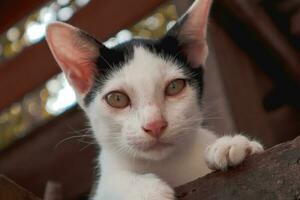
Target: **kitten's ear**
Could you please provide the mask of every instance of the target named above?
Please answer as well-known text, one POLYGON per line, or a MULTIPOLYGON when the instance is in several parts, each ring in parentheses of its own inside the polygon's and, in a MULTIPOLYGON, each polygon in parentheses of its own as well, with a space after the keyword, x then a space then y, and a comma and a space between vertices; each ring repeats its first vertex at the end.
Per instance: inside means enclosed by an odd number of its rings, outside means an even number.
POLYGON ((63 23, 59 22, 55 22, 47 27, 46 35, 46 39, 53 55, 59 65, 65 74, 68 81, 73 87, 78 95, 81 96, 85 95, 90 89, 92 87, 93 81, 96 71, 96 62, 95 62, 99 55, 99 47, 101 44, 91 36, 84 32, 70 25, 63 23))
POLYGON ((209 15, 210 8, 213 0, 195 0, 191 7, 187 11, 168 32, 167 35, 171 35, 176 37, 180 44, 182 48, 183 52, 187 57, 189 62, 191 63, 192 67, 198 67, 204 64, 208 55, 208 48, 206 39, 207 31, 207 27, 209 15))

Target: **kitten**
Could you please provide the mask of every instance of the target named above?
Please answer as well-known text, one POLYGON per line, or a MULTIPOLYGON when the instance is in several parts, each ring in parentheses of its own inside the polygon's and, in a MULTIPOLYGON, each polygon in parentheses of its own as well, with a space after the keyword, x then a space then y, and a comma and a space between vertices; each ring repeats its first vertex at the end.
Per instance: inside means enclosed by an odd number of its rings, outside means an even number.
POLYGON ((223 169, 241 163, 247 155, 263 151, 263 147, 258 142, 249 140, 244 136, 240 135, 217 138, 214 133, 201 127, 202 120, 201 101, 203 86, 203 68, 208 52, 206 37, 207 21, 212 0, 197 0, 186 13, 167 33, 163 38, 156 40, 136 39, 109 49, 88 34, 70 25, 58 22, 48 25, 46 38, 53 55, 76 93, 78 102, 88 117, 96 139, 101 147, 101 153, 99 157, 99 167, 101 164, 101 177, 92 200, 175 200, 173 187, 186 183, 206 174, 213 170, 223 169))

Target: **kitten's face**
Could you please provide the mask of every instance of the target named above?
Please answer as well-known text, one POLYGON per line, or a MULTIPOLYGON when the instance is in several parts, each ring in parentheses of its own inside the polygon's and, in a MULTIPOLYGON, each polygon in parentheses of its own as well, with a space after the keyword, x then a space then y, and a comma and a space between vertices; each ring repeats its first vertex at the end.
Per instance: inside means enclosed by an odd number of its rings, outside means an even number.
POLYGON ((139 39, 131 41, 109 49, 89 35, 78 29, 67 24, 57 23, 50 25, 47 30, 47 41, 54 56, 77 94, 78 102, 85 111, 91 123, 96 138, 103 148, 109 149, 119 153, 150 160, 160 160, 166 157, 176 150, 183 147, 201 121, 200 102, 202 90, 202 66, 207 56, 206 33, 207 18, 211 0, 198 0, 167 34, 161 39, 156 41, 139 39))
POLYGON ((169 56, 152 52, 145 46, 133 46, 131 58, 124 63, 107 78, 101 86, 101 90, 96 90, 93 95, 93 99, 86 108, 86 112, 90 119, 97 138, 103 147, 109 147, 121 152, 144 158, 157 160, 165 157, 175 149, 181 147, 181 144, 192 134, 189 134, 199 123, 200 114, 199 107, 198 95, 201 89, 199 88, 201 80, 196 82, 197 76, 202 72, 198 68, 194 75, 188 74, 193 71, 188 69, 188 66, 169 56), (114 91, 122 92, 122 95, 126 95, 128 99, 120 99, 121 102, 127 101, 124 107, 120 108, 110 104, 108 97, 114 91), (144 127, 151 123, 160 121, 165 121, 167 125, 163 127, 158 136, 147 132, 144 127))

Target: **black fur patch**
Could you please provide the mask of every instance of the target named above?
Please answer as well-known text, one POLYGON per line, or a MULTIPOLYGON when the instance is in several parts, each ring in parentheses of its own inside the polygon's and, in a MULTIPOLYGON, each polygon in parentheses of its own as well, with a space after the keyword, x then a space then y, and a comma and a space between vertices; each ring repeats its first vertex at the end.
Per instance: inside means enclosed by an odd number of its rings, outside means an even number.
POLYGON ((86 96, 84 100, 86 105, 87 105, 93 100, 95 92, 101 90, 102 87, 106 80, 108 80, 110 75, 121 68, 129 61, 133 58, 134 51, 134 47, 141 46, 153 53, 167 59, 173 58, 180 66, 183 70, 188 78, 188 83, 198 91, 198 95, 199 103, 201 98, 203 89, 203 70, 202 65, 196 68, 192 68, 186 57, 183 53, 182 46, 174 34, 167 34, 165 37, 159 40, 134 39, 128 42, 119 45, 113 48, 109 49, 103 46, 100 47, 99 50, 101 56, 97 59, 96 63, 98 67, 96 73, 95 80, 93 86, 90 91, 86 96))
POLYGON ((183 47, 182 45, 175 36, 171 35, 166 36, 160 40, 151 44, 147 44, 145 45, 150 51, 167 59, 171 58, 175 60, 188 78, 188 84, 189 84, 196 89, 198 95, 198 99, 200 100, 202 96, 203 90, 203 67, 199 66, 195 68, 192 67, 188 60, 186 55, 183 52, 183 47))
POLYGON ((92 87, 84 99, 84 102, 86 106, 93 100, 95 92, 101 90, 102 87, 106 80, 108 80, 110 75, 114 72, 118 70, 131 59, 133 58, 133 53, 134 53, 132 45, 125 43, 117 46, 111 49, 109 49, 102 45, 99 49, 99 55, 100 55, 96 61, 95 60, 97 67, 96 72, 94 78, 94 82, 92 87))

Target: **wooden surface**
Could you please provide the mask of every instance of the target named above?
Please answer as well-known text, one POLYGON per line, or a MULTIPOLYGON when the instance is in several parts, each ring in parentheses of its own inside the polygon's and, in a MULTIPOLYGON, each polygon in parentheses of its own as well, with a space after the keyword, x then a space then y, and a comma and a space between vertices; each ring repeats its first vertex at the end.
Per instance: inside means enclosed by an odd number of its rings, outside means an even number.
MULTIPOLYGON (((223 84, 221 84, 225 95, 220 94, 214 99, 221 98, 225 98, 228 104, 225 108, 228 108, 230 114, 236 131, 240 131, 260 139, 265 145, 269 147, 274 145, 296 137, 300 132, 300 113, 296 111, 299 106, 299 91, 286 75, 283 70, 286 66, 276 56, 269 54, 273 50, 269 45, 266 49, 265 41, 262 36, 256 37, 261 33, 251 26, 247 24, 247 20, 243 21, 221 6, 221 2, 226 2, 221 0, 220 3, 216 3, 212 14, 213 22, 210 30, 211 36, 211 54, 216 56, 212 59, 218 64, 216 68, 219 75, 218 79, 222 80, 223 84), (277 96, 271 95, 272 91, 277 91, 277 96), (281 104, 275 104, 273 103, 281 100, 281 104), (249 29, 253 30, 249 32, 249 29)), ((255 23, 261 23, 260 20, 255 23)), ((222 133, 227 132, 225 129, 222 133)))
POLYGON ((89 193, 92 185, 96 176, 95 159, 97 156, 96 149, 97 145, 89 145, 78 140, 87 140, 87 138, 79 138, 79 135, 88 134, 86 123, 87 122, 82 112, 77 109, 72 109, 44 125, 37 128, 27 136, 13 145, 7 150, 0 152, 0 173, 5 175, 35 194, 41 197, 43 197, 47 182, 52 181, 62 184, 63 190, 64 200, 72 200, 84 196, 89 193))
POLYGON ((2 175, 0 175, 0 199, 3 200, 40 200, 40 199, 31 193, 27 191, 23 188, 19 186, 15 183, 4 176, 2 175))
POLYGON ((236 0, 225 0, 220 1, 225 5, 227 9, 231 11, 236 17, 247 25, 250 30, 251 28, 259 40, 263 41, 274 54, 283 62, 284 68, 290 76, 300 84, 300 66, 299 53, 295 50, 289 45, 288 41, 284 36, 278 29, 272 21, 270 17, 266 14, 262 7, 258 5, 258 3, 254 1, 236 0))
MULTIPOLYGON (((215 62, 221 84, 227 105, 223 106, 229 110, 230 116, 234 123, 234 132, 243 132, 253 137, 258 138, 267 146, 270 147, 278 142, 274 139, 271 128, 268 122, 267 115, 263 108, 261 95, 259 95, 257 81, 253 69, 257 67, 248 56, 242 51, 239 48, 223 29, 216 23, 210 23, 211 42, 210 51, 212 58, 215 62)), ((228 133, 227 131, 222 133, 228 133)))
POLYGON ((280 144, 268 150, 261 154, 249 157, 243 164, 235 168, 230 169, 226 172, 214 172, 176 189, 179 200, 260 200, 300 200, 300 136, 294 140, 286 143, 280 144))
MULTIPOLYGON (((0 101, 0 110, 18 100, 31 91, 41 86, 43 83, 54 75, 60 72, 60 70, 44 41, 38 44, 29 47, 15 57, 5 62, 0 64, 0 93, 6 95, 2 95, 0 101)), ((116 0, 92 0, 89 4, 75 14, 71 19, 69 23, 73 24, 94 35, 102 41, 103 41, 114 34, 118 31, 135 23, 144 16, 150 13, 154 9, 161 4, 165 0, 150 0, 146 1, 134 0, 128 0, 124 1, 116 0)))
POLYGON ((30 14, 48 1, 49 0, 30 0, 30 3, 27 2, 29 1, 10 0, 1 0, 0 3, 0 34, 1 34, 5 31, 30 14))

